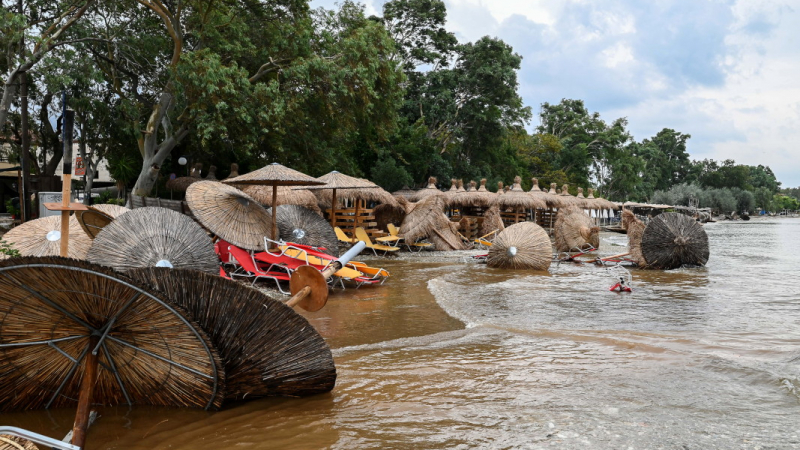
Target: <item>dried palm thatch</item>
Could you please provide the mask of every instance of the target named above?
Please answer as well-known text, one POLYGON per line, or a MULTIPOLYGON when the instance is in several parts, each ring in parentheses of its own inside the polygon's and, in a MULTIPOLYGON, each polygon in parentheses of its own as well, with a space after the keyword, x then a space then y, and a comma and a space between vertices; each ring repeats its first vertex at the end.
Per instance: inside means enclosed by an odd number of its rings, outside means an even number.
POLYGON ((589 203, 583 193, 583 188, 579 187, 577 188, 578 192, 575 198, 575 204, 579 207, 583 209, 592 209, 592 205, 590 201, 589 203))
POLYGON ((469 243, 464 240, 458 232, 458 223, 449 222, 443 212, 441 215, 442 223, 442 227, 434 229, 428 237, 429 241, 434 244, 435 251, 446 251, 465 250, 470 248, 469 243), (447 223, 443 222, 447 219, 447 223))
POLYGON ((237 189, 219 182, 209 181, 201 181, 190 186, 186 194, 186 201, 196 219, 210 231, 224 240, 238 247, 249 250, 258 250, 263 248, 265 236, 272 238, 272 219, 264 208, 248 195, 237 189))
POLYGON ((403 197, 407 199, 410 199, 416 192, 415 190, 411 189, 406 185, 404 185, 401 189, 392 193, 393 196, 397 198, 398 197, 403 197))
MULTIPOLYGON (((14 228, 4 235, 3 239, 13 248, 19 251, 22 256, 56 256, 60 255, 61 225, 61 216, 50 216, 29 221, 14 228)), ((78 259, 85 259, 92 242, 91 238, 86 234, 75 217, 71 216, 69 220, 69 236, 68 257, 78 259)))
POLYGON ((662 213, 651 220, 643 232, 641 246, 643 255, 646 263, 649 268, 670 270, 685 265, 703 266, 707 263, 709 256, 709 250, 708 237, 701 224, 689 217, 679 213, 662 213))
POLYGON ((496 194, 499 195, 503 195, 505 192, 503 182, 498 181, 497 184, 497 190, 496 194))
MULTIPOLYGON (((220 277, 188 270, 172 270, 160 268, 147 268, 131 272, 132 277, 165 293, 171 301, 188 311, 208 333, 223 362, 226 375, 226 399, 239 399, 268 396, 299 396, 312 395, 330 391, 335 386, 336 372, 331 352, 325 341, 304 318, 289 307, 268 297, 259 291, 220 277)), ((278 206, 280 210, 290 206, 278 206)))
POLYGON ((103 213, 113 218, 116 218, 129 211, 131 209, 122 206, 111 204, 97 204, 95 205, 89 206, 89 210, 95 210, 103 213))
POLYGON ((0 450, 38 450, 39 448, 36 444, 26 439, 10 435, 4 434, 0 434, 0 450))
MULTIPOLYGON (((325 219, 311 210, 295 205, 279 205, 276 214, 280 239, 284 241, 324 248, 324 252, 339 257, 339 242, 333 229, 325 219)), ((268 209, 269 214, 273 213, 268 209)))
POLYGON ((76 211, 74 216, 83 230, 89 237, 90 239, 94 239, 100 231, 114 220, 111 216, 99 211, 91 209, 80 211, 76 211))
POLYGON ((589 245, 595 249, 599 247, 599 227, 593 226, 591 219, 589 216, 576 206, 571 206, 560 210, 554 226, 554 239, 556 252, 570 252, 578 250, 585 250, 589 245))
POLYGON ((483 178, 481 188, 484 190, 476 189, 476 181, 471 181, 469 188, 466 192, 459 193, 451 198, 451 206, 454 205, 462 207, 476 207, 487 208, 494 202, 496 195, 485 189, 485 180, 483 178))
POLYGON ((35 258, 15 258, 0 262, 0 289, 4 294, 0 299, 0 366, 4 375, 0 387, 0 412, 75 406, 89 352, 97 350, 99 366, 91 402, 102 405, 131 404, 209 408, 220 408, 224 397, 224 368, 215 348, 204 331, 182 308, 167 301, 159 294, 107 268, 84 262, 55 257, 35 258))
MULTIPOLYGON (((294 205, 301 206, 321 214, 321 210, 318 205, 318 200, 316 196, 308 190, 302 189, 294 189, 289 186, 278 186, 276 189, 276 203, 279 205, 294 205)), ((240 189, 265 207, 272 207, 273 187, 260 185, 241 185, 240 189)))
MULTIPOLYGON (((394 196, 377 185, 370 187, 345 189, 336 189, 336 194, 337 204, 345 199, 354 201, 359 200, 366 202, 373 202, 379 204, 387 204, 395 206, 398 205, 397 201, 394 196)), ((332 206, 333 198, 333 190, 322 187, 314 187, 308 189, 314 191, 320 205, 327 208, 332 206)), ((373 184, 367 180, 358 180, 373 184)))
MULTIPOLYGON (((388 231, 388 224, 401 224, 405 218, 406 214, 405 208, 399 204, 396 206, 384 204, 376 206, 373 211, 378 228, 382 230, 388 231)), ((401 198, 408 204, 404 197, 401 198)))
POLYGON ((487 258, 487 264, 490 267, 512 269, 548 270, 552 257, 552 246, 549 237, 543 228, 533 222, 522 222, 510 226, 499 233, 493 242, 487 258))
POLYGON ((498 194, 490 191, 486 188, 486 184, 487 180, 485 178, 480 180, 480 186, 477 190, 477 194, 481 197, 480 204, 479 206, 484 207, 489 207, 494 204, 498 194))
POLYGON ((179 177, 168 181, 166 184, 167 189, 175 191, 183 192, 187 190, 190 185, 194 183, 202 180, 201 175, 203 163, 196 163, 188 177, 179 177))
POLYGON ((444 192, 443 196, 445 200, 445 204, 450 207, 457 206, 453 202, 459 192, 458 185, 458 179, 451 179, 451 186, 449 190, 444 192))
POLYGON ((516 210, 520 210, 542 208, 547 208, 546 204, 542 201, 530 195, 521 188, 521 179, 518 175, 514 180, 514 184, 510 190, 497 198, 496 202, 499 208, 502 210, 509 208, 516 210))
POLYGON ((203 229, 189 217, 169 209, 158 207, 145 207, 136 209, 119 217, 100 231, 93 242, 87 258, 92 263, 108 266, 124 272, 137 268, 158 266, 163 267, 193 269, 219 275, 219 261, 213 249, 213 242, 203 229))
POLYGON ((223 180, 228 180, 239 176, 239 167, 237 163, 231 163, 230 168, 230 172, 228 176, 223 180))
POLYGON ((548 208, 555 208, 559 207, 560 203, 555 195, 541 190, 538 184, 538 178, 532 178, 532 187, 529 193, 533 197, 543 201, 548 208))
POLYGON ((560 208, 564 208, 570 206, 580 206, 576 198, 569 193, 569 189, 567 184, 564 184, 561 189, 561 192, 557 195, 561 205, 560 208))
POLYGON ((608 200, 598 197, 594 197, 594 191, 591 187, 588 190, 588 195, 587 200, 594 203, 598 206, 597 209, 607 209, 616 210, 620 209, 617 204, 608 200))
POLYGON ((627 231, 629 224, 633 222, 638 220, 633 212, 633 211, 626 209, 622 211, 621 220, 621 227, 627 231))
POLYGON ((406 215, 413 211, 417 203, 413 202, 410 201, 403 197, 396 197, 397 202, 398 200, 398 205, 404 209, 406 215))
POLYGON ((459 179, 458 182, 457 187, 458 185, 458 192, 465 192, 466 190, 464 186, 464 184, 463 179, 459 179))
POLYGON ((224 183, 238 185, 256 185, 279 186, 310 186, 321 185, 325 183, 310 176, 289 168, 277 163, 272 163, 262 168, 237 177, 224 179, 224 183))
POLYGON ((628 225, 627 232, 629 252, 630 253, 629 257, 640 267, 645 267, 646 263, 641 249, 642 238, 645 228, 645 224, 635 217, 628 225))
POLYGON ((440 196, 444 194, 435 186, 437 181, 435 177, 429 177, 428 183, 427 187, 416 192, 410 199, 411 201, 415 202, 419 202, 424 199, 430 196, 440 196))
POLYGON ((215 174, 217 167, 213 165, 211 165, 207 174, 204 179, 214 181, 218 180, 217 179, 216 174, 215 174))
POLYGON ((443 225, 442 218, 443 216, 449 226, 449 221, 444 214, 445 204, 444 199, 440 196, 432 196, 422 201, 418 202, 414 209, 407 215, 400 228, 400 233, 410 242, 427 237, 432 234, 432 230, 443 225))
POLYGON ((492 205, 487 211, 484 216, 481 231, 481 235, 484 236, 490 233, 502 231, 505 227, 499 209, 496 205, 492 205))

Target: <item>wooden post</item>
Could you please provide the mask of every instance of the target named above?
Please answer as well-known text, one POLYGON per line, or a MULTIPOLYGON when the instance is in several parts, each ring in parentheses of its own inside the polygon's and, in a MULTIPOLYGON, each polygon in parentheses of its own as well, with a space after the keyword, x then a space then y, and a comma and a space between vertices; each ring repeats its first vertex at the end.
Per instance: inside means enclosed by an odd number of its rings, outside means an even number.
POLYGON ((84 449, 89 422, 91 405, 94 387, 97 379, 98 367, 98 355, 93 354, 91 350, 97 345, 99 338, 94 336, 89 339, 88 345, 90 350, 86 354, 84 362, 84 369, 80 387, 77 410, 73 429, 72 444, 84 449))
POLYGON ((332 189, 332 199, 330 217, 330 222, 332 227, 335 227, 335 217, 337 201, 336 196, 336 188, 332 189))
POLYGON ((72 169, 72 142, 74 118, 74 111, 66 109, 66 98, 64 99, 65 107, 63 114, 63 144, 64 148, 63 152, 62 175, 62 207, 66 209, 61 211, 61 226, 60 249, 60 256, 64 257, 68 257, 69 233, 70 197, 72 169))

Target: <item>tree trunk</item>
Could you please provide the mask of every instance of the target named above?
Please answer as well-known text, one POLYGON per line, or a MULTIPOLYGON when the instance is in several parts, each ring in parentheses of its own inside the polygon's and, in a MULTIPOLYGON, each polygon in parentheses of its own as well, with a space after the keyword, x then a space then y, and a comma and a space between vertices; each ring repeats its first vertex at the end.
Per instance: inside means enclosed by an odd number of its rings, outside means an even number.
POLYGON ((4 126, 7 120, 9 109, 17 92, 18 81, 16 76, 12 76, 3 86, 3 94, 0 100, 0 129, 4 126))

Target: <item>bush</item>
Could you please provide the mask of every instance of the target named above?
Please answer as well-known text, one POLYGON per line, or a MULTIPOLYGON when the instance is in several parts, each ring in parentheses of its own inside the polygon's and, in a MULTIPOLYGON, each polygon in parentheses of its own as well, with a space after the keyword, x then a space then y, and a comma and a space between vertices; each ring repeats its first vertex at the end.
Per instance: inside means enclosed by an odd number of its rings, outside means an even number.
POLYGON ((0 254, 4 254, 10 257, 17 257, 21 256, 20 252, 16 249, 12 248, 10 244, 4 240, 0 238, 0 254))
POLYGON ((398 190, 405 185, 412 185, 412 176, 402 167, 397 165, 396 160, 390 155, 386 153, 382 153, 371 171, 372 181, 380 186, 390 192, 398 190))

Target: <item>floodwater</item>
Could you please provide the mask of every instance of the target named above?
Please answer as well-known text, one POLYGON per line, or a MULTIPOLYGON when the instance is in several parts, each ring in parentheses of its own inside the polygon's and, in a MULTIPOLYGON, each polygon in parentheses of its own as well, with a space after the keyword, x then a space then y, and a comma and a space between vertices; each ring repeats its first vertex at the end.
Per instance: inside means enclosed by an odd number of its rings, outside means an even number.
MULTIPOLYGON (((263 399, 231 406, 217 412, 139 407, 105 408, 88 435, 88 449, 272 449, 459 449, 476 448, 499 449, 800 449, 800 219, 756 219, 749 222, 725 222, 706 224, 712 254, 707 267, 662 272, 633 270, 633 293, 610 292, 615 273, 595 265, 554 264, 548 273, 496 270, 455 257, 448 261, 372 259, 374 264, 382 264, 394 275, 386 285, 334 293, 326 309, 306 316, 328 341, 334 353, 339 378, 332 393, 304 399, 263 399)), ((71 427, 74 409, 1 415, 1 424, 23 426, 59 438, 71 427)), ((625 235, 603 234, 601 253, 608 255, 625 251, 625 235)))

